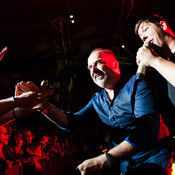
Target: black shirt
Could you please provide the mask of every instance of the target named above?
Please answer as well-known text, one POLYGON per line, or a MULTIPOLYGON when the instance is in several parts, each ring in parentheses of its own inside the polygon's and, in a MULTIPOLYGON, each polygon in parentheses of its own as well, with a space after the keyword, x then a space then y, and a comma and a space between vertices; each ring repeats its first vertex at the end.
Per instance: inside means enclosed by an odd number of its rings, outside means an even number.
MULTIPOLYGON (((168 95, 174 107, 175 107, 175 87, 167 81, 168 89, 168 95)), ((175 53, 174 53, 172 58, 169 60, 175 63, 175 53)), ((174 78, 175 78, 175 77, 174 76, 174 78)))

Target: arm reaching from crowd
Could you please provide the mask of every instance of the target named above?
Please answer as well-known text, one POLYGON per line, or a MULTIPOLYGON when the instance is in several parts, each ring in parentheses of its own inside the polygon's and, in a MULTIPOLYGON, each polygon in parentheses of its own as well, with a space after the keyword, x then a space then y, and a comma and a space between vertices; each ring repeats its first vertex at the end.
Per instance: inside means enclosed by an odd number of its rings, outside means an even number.
MULTIPOLYGON (((58 108, 52 104, 47 102, 45 101, 43 101, 43 102, 35 106, 35 109, 40 109, 45 106, 47 105, 47 110, 46 114, 48 119, 55 123, 55 124, 60 126, 63 127, 67 128, 68 124, 68 123, 65 113, 63 112, 58 108), (48 105, 46 104, 48 103, 48 105)), ((41 89, 38 88, 33 82, 29 81, 30 82, 21 82, 17 84, 19 85, 17 85, 22 91, 26 93, 26 92, 30 91, 35 92, 41 92, 39 91, 44 92, 49 90, 47 88, 46 90, 45 81, 42 81, 41 84, 41 89)))
MULTIPOLYGON (((0 100, 0 116, 1 116, 17 107, 35 106, 37 104, 45 100, 46 101, 47 101, 49 97, 52 93, 51 89, 44 92, 34 91, 35 92, 29 91, 25 93, 21 93, 18 87, 16 86, 15 92, 15 96, 0 100)), ((6 45, 5 49, 4 47, 0 53, 0 61, 2 60, 8 49, 6 45)), ((2 122, 2 119, 1 120, 2 122)))
POLYGON ((20 88, 17 85, 15 91, 15 96, 0 100, 0 124, 4 124, 5 123, 10 122, 16 119, 16 116, 21 117, 26 116, 27 113, 28 115, 32 113, 37 110, 33 107, 36 105, 42 102, 47 102, 49 98, 53 93, 53 90, 48 89, 42 90, 22 92, 20 88), (15 116, 13 115, 15 112, 15 116), (13 109, 13 113, 12 111, 13 109))
POLYGON ((14 97, 12 97, 0 100, 0 116, 1 116, 17 107, 31 107, 37 105, 37 104, 48 100, 50 95, 52 95, 53 90, 47 90, 40 92, 34 92, 30 91, 23 93, 18 92, 18 90, 17 89, 14 97))

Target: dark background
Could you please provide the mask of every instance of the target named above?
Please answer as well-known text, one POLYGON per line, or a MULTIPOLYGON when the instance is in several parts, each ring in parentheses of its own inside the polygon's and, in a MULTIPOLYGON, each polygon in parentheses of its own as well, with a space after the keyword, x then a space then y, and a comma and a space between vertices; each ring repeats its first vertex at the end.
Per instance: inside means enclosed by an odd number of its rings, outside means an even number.
MULTIPOLYGON (((0 49, 8 45, 8 51, 4 58, 0 64, 0 98, 4 98, 14 95, 14 85, 20 81, 34 81, 38 86, 42 80, 46 80, 48 88, 54 88, 54 94, 50 101, 62 109, 67 110, 77 111, 87 103, 94 91, 99 90, 93 83, 90 78, 87 68, 87 58, 91 50, 97 47, 102 47, 110 49, 116 54, 120 62, 122 73, 128 78, 136 72, 137 67, 135 61, 135 57, 137 50, 142 44, 140 40, 134 33, 134 24, 140 17, 149 14, 160 14, 169 22, 171 27, 175 30, 175 25, 174 21, 175 17, 174 10, 175 0, 134 0, 132 5, 130 0, 110 0, 106 1, 94 0, 71 0, 67 1, 55 0, 1 0, 0 5, 0 49), (74 14, 75 24, 70 23, 69 14, 74 14), (126 45, 123 50, 122 45, 126 45)), ((147 75, 152 81, 156 88, 160 88, 159 92, 161 101, 166 102, 166 83, 154 70, 148 70, 147 75)))

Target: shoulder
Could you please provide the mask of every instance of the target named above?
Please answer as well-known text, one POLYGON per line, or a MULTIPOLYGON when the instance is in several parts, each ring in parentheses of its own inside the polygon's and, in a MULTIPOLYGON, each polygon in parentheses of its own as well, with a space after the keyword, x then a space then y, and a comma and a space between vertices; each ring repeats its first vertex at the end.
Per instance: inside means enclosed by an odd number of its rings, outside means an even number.
POLYGON ((149 90, 150 86, 149 84, 145 79, 141 80, 137 80, 136 77, 136 75, 133 75, 130 79, 125 85, 126 89, 127 88, 129 87, 134 89, 135 87, 137 90, 142 89, 148 88, 149 90))
POLYGON ((96 99, 104 97, 106 95, 106 91, 104 89, 100 92, 97 92, 92 95, 92 99, 96 99))
POLYGON ((148 94, 146 93, 151 92, 151 90, 150 85, 146 82, 148 81, 144 80, 139 81, 136 79, 136 75, 133 75, 129 80, 122 88, 123 89, 121 89, 119 94, 122 96, 125 95, 123 96, 128 96, 129 98, 129 95, 131 99, 133 95, 144 94, 148 94))

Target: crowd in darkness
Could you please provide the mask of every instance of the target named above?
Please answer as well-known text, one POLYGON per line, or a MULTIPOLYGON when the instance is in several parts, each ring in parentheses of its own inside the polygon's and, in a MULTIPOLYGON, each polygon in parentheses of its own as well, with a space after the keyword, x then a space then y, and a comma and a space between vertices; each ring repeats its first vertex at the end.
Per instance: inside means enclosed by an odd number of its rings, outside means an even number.
POLYGON ((22 167, 24 175, 33 174, 44 174, 43 172, 46 168, 42 161, 48 162, 51 158, 57 160, 56 166, 59 167, 59 163, 61 162, 62 170, 58 170, 65 174, 71 172, 71 168, 75 170, 76 163, 82 160, 87 157, 92 156, 92 154, 98 153, 103 151, 103 149, 108 148, 109 139, 106 135, 106 144, 94 143, 89 144, 87 139, 83 136, 78 137, 80 138, 75 138, 73 134, 69 135, 69 134, 63 136, 57 132, 52 131, 48 133, 43 134, 39 131, 33 130, 30 127, 22 128, 16 122, 12 122, 0 126, 0 174, 4 174, 6 169, 10 169, 15 165, 22 167), (69 164, 69 171, 67 170, 66 165, 69 164))

